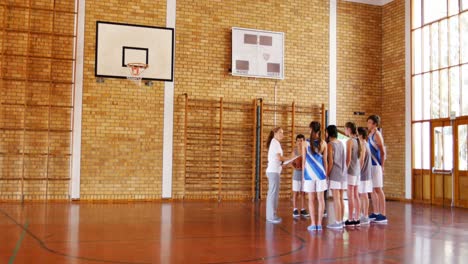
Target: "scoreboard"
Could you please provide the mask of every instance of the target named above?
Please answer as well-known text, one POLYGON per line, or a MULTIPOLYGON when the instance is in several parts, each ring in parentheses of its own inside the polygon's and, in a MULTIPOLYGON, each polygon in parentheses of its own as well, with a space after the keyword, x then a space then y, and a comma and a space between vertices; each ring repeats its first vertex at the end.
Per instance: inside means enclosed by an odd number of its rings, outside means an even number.
POLYGON ((284 33, 260 30, 232 27, 232 75, 237 76, 254 77, 278 79, 284 79, 284 33))

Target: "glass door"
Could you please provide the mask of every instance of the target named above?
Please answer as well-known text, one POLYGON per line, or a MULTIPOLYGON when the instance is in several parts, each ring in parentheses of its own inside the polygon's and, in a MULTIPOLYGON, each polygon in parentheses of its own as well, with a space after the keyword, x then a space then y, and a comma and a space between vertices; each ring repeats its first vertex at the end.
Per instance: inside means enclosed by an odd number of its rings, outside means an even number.
POLYGON ((432 200, 431 174, 431 140, 430 142, 431 134, 431 129, 430 122, 418 122, 413 124, 412 133, 412 145, 413 149, 412 154, 412 172, 413 200, 419 202, 431 204, 432 200))
POLYGON ((431 172, 432 192, 431 199, 433 204, 446 206, 450 206, 452 201, 452 181, 454 158, 454 139, 452 126, 449 121, 438 121, 436 122, 432 122, 432 135, 431 140, 432 144, 431 153, 432 168, 431 172))
POLYGON ((455 158, 456 158, 455 162, 454 177, 455 175, 454 184, 455 188, 454 192, 455 206, 468 208, 468 120, 466 119, 464 120, 457 120, 454 127, 455 131, 455 158))

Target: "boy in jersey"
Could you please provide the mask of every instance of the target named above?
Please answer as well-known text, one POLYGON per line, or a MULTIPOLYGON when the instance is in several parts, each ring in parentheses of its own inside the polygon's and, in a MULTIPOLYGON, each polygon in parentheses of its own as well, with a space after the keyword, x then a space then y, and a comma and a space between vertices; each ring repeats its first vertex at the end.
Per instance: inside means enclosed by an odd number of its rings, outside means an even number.
MULTIPOLYGON (((291 163, 294 169, 292 182, 293 200, 293 218, 297 218, 301 216, 305 217, 309 217, 309 213, 307 211, 304 206, 304 198, 302 174, 303 166, 302 157, 299 157, 291 163), (297 198, 299 198, 301 203, 301 208, 300 213, 297 206, 297 198)), ((305 140, 305 136, 299 133, 296 137, 296 145, 294 149, 294 156, 302 155, 302 150, 303 144, 306 144, 305 140)))
POLYGON ((377 115, 370 115, 367 120, 367 125, 369 133, 368 138, 368 144, 371 151, 371 157, 372 163, 371 172, 373 189, 372 198, 373 212, 369 216, 369 220, 376 223, 380 223, 384 224, 387 223, 386 211, 385 196, 383 189, 383 182, 384 164, 386 156, 383 137, 378 129, 380 125, 380 117, 377 115))

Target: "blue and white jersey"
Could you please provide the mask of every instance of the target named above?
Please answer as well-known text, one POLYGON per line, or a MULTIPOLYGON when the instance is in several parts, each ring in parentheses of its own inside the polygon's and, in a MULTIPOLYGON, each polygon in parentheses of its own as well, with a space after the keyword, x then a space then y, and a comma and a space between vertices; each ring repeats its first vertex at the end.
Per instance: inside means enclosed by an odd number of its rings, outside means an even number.
POLYGON ((326 179, 326 174, 325 169, 323 163, 323 155, 319 153, 320 140, 316 140, 306 148, 306 160, 304 170, 304 180, 322 180, 326 179), (315 147, 315 152, 312 152, 311 147, 315 147))
POLYGON ((369 138, 368 143, 371 153, 372 162, 372 166, 381 166, 382 162, 381 161, 381 155, 380 150, 377 144, 375 137, 378 132, 376 132, 370 137, 369 138))

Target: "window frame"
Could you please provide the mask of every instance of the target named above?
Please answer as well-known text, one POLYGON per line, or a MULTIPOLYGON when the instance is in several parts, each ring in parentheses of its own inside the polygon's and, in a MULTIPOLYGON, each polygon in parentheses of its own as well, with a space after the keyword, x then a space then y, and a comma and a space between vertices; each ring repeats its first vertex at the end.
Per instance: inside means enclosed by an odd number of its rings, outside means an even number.
MULTIPOLYGON (((417 123, 421 123, 421 128, 425 122, 440 121, 449 121, 452 108, 451 104, 452 100, 452 91, 450 74, 457 66, 459 71, 458 78, 458 105, 459 109, 457 119, 468 119, 468 115, 463 112, 463 94, 468 91, 463 91, 464 84, 463 83, 464 77, 462 69, 468 67, 468 62, 463 63, 462 53, 463 45, 461 27, 462 20, 461 16, 468 11, 468 9, 463 10, 463 0, 458 0, 458 13, 450 15, 449 0, 446 0, 446 13, 444 17, 426 23, 424 20, 424 5, 427 0, 412 0, 410 7, 410 28, 411 76, 411 129, 417 123), (451 65, 450 60, 451 49, 450 44, 450 20, 455 17, 458 17, 458 63, 451 65), (424 97, 420 99, 422 103, 420 106, 421 109, 415 109, 414 101, 415 89, 415 77, 420 75, 421 83, 421 94, 429 93, 430 102, 424 102, 424 97), (438 75, 438 91, 439 111, 438 118, 433 118, 433 76, 436 71, 438 75), (441 72, 447 72, 448 105, 446 110, 441 109, 443 104, 441 97, 442 88, 441 81, 441 72), (416 30, 420 31, 420 55, 421 63, 420 72, 415 73, 415 51, 416 49, 414 35, 416 30), (438 29, 437 40, 438 56, 437 67, 433 69, 433 52, 432 26, 437 24, 438 29), (429 37, 429 66, 428 70, 423 70, 428 66, 424 65, 425 58, 424 28, 428 27, 429 37), (446 19, 446 54, 442 53, 443 48, 440 40, 442 35, 440 23, 446 19), (420 2, 420 18, 419 26, 414 26, 414 6, 416 2, 420 2), (426 103, 429 103, 430 114, 429 119, 425 118, 424 108, 426 103), (428 89, 424 81, 424 76, 429 74, 430 82, 428 89), (441 68, 443 56, 447 56, 447 65, 441 68), (417 110, 421 111, 420 115, 421 119, 415 119, 417 110), (448 111, 448 116, 441 115, 443 111, 448 111)), ((423 170, 424 157, 420 160, 421 168, 415 168, 414 140, 423 140, 417 139, 412 131, 411 135, 412 143, 412 170, 423 170)))

